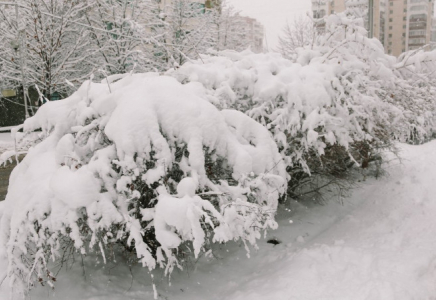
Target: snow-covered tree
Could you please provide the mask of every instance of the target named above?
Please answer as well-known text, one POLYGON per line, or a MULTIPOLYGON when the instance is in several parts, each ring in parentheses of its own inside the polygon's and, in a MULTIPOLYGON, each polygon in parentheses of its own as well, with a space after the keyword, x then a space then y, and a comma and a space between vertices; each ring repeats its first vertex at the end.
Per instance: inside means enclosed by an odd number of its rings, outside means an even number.
POLYGON ((159 54, 159 57, 171 66, 179 66, 191 59, 198 59, 201 53, 206 53, 209 48, 213 47, 213 13, 201 3, 188 0, 172 0, 169 5, 163 7, 163 18, 164 28, 160 43, 156 45, 155 52, 159 54))
POLYGON ((96 73, 111 74, 121 74, 129 72, 134 68, 138 71, 143 71, 151 68, 152 62, 148 54, 153 40, 151 28, 157 25, 158 19, 151 19, 158 14, 156 12, 159 7, 157 1, 153 0, 94 0, 85 17, 92 41, 96 63, 96 73))
POLYGON ((26 290, 36 283, 54 285, 55 275, 49 261, 62 263, 66 253, 85 254, 92 251, 100 252, 103 263, 117 255, 117 248, 121 248, 135 256, 135 261, 151 270, 157 267, 165 268, 167 275, 179 265, 178 254, 182 247, 189 248, 196 257, 213 242, 242 241, 246 246, 255 245, 262 232, 277 225, 274 219, 279 196, 286 190, 286 172, 276 145, 267 129, 241 112, 230 110, 219 110, 203 98, 206 92, 194 84, 182 85, 174 79, 152 73, 111 77, 103 84, 85 82, 80 89, 66 100, 45 103, 32 118, 25 120, 21 142, 34 144, 28 154, 12 173, 7 199, 0 203, 0 255, 9 260, 8 273, 12 284, 20 290, 26 290))
POLYGON ((89 55, 88 49, 89 45, 89 39, 84 28, 77 25, 82 19, 87 6, 87 2, 75 0, 71 1, 63 0, 17 0, 19 19, 18 25, 14 5, 0 11, 0 35, 2 39, 3 46, 0 51, 0 60, 2 64, 2 74, 3 78, 17 84, 22 82, 21 73, 21 63, 24 68, 24 82, 27 88, 36 84, 46 99, 50 99, 55 92, 63 94, 70 92, 70 87, 65 80, 76 83, 82 83, 89 74, 90 70, 84 62, 88 59, 89 55))

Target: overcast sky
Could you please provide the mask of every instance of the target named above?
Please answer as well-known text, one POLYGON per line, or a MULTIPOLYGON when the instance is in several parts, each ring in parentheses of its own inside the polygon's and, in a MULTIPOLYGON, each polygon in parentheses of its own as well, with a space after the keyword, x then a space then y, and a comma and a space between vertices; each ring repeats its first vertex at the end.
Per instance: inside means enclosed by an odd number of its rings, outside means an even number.
POLYGON ((311 0, 228 0, 235 8, 241 11, 241 15, 252 17, 260 21, 265 27, 267 40, 269 48, 274 48, 277 44, 278 35, 285 24, 287 19, 292 20, 296 16, 304 14, 311 9, 311 0))

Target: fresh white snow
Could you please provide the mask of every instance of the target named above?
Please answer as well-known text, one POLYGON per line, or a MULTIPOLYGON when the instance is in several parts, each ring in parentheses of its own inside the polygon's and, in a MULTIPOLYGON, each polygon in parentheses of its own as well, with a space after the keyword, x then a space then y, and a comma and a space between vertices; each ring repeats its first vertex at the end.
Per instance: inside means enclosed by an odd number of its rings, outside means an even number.
MULTIPOLYGON (((243 245, 236 243, 214 248, 213 254, 204 256, 184 271, 172 273, 171 284, 157 271, 153 278, 159 299, 212 299, 278 299, 318 300, 323 299, 367 299, 382 300, 436 299, 436 237, 434 233, 436 226, 436 184, 436 140, 421 146, 400 145, 402 161, 393 160, 388 168, 389 174, 378 180, 370 179, 354 190, 352 197, 344 200, 344 206, 335 200, 323 206, 290 202, 287 210, 281 209, 277 217, 280 229, 270 232, 267 238, 274 237, 282 242, 275 247, 264 240, 259 242, 260 250, 251 252, 251 258, 247 258, 243 245)), ((83 272, 79 255, 73 266, 61 271, 55 290, 38 287, 31 294, 32 299, 90 299, 94 300, 143 299, 152 299, 154 292, 150 277, 145 269, 136 266, 129 270, 121 260, 115 263, 109 260, 106 265, 95 257, 84 259, 87 267, 83 272)), ((2 282, 0 299, 7 299, 8 292, 7 283, 2 282)))
MULTIPOLYGON (((180 264, 175 250, 190 241, 196 258, 209 242, 223 243, 232 240, 240 240, 255 247, 263 231, 277 227, 274 217, 280 196, 285 192, 287 174, 276 144, 267 129, 241 112, 229 110, 221 111, 197 95, 191 84, 183 85, 173 78, 150 73, 130 75, 110 85, 86 82, 73 95, 62 101, 49 102, 42 106, 35 115, 24 122, 23 133, 16 133, 21 145, 28 143, 32 146, 23 160, 12 172, 5 201, 0 203, 0 256, 8 259, 7 273, 13 285, 24 291, 34 283, 42 282, 53 286, 54 281, 46 266, 49 260, 62 261, 64 253, 61 243, 65 237, 77 251, 84 255, 97 251, 103 260, 120 243, 135 248, 135 256, 146 269, 164 268, 167 274, 180 264), (214 198, 214 205, 209 200, 211 194, 214 198), (150 192, 142 198, 141 193, 150 192)), ((7 161, 13 152, 0 155, 0 163, 7 161)))
POLYGON ((5 143, 9 144, 13 143, 13 139, 10 132, 0 132, 0 143, 3 144, 7 144, 5 143))
MULTIPOLYGON (((31 296, 36 299, 149 299, 434 299, 436 278, 433 231, 436 205, 432 199, 435 174, 433 170, 435 141, 422 146, 401 145, 403 164, 384 153, 394 141, 424 142, 433 136, 436 113, 434 79, 434 65, 425 63, 427 59, 435 61, 436 54, 417 51, 395 58, 385 54, 380 43, 367 37, 361 21, 339 15, 326 18, 326 35, 320 38, 320 46, 298 50, 287 60, 276 54, 254 54, 249 51, 213 53, 168 72, 163 77, 156 73, 130 74, 118 78, 112 77, 99 84, 88 80, 68 99, 46 103, 22 127, 24 132, 15 134, 21 148, 30 151, 12 174, 6 200, 0 203, 0 258, 9 262, 0 262, 0 281, 5 271, 8 276, 1 288, 5 298, 11 285, 19 293, 41 283, 47 287, 33 289, 31 296), (343 199, 321 206, 311 202, 291 202, 277 210, 279 197, 286 191, 286 180, 293 171, 310 173, 319 163, 333 167, 347 160, 363 168, 381 157, 392 158, 389 167, 390 175, 381 179, 362 182, 350 199, 343 199), (339 159, 324 163, 321 158, 331 155, 339 159), (275 243, 266 243, 273 236, 275 243)), ((4 164, 16 151, 6 151, 0 157, 4 164)))
POLYGON ((0 156, 1 154, 1 153, 9 149, 13 148, 14 142, 10 132, 0 132, 0 156))

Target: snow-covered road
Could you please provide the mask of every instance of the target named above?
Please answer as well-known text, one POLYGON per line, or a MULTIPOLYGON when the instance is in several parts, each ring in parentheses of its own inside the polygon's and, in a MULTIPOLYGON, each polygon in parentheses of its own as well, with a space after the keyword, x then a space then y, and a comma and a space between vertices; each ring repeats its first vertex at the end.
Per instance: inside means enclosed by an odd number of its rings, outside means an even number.
MULTIPOLYGON (((259 242, 260 249, 252 252, 249 260, 242 245, 232 244, 214 250, 214 258, 204 258, 189 268, 188 272, 174 272, 170 287, 165 278, 154 276, 160 299, 203 300, 221 299, 236 300, 284 299, 291 300, 321 300, 325 299, 382 300, 436 299, 436 141, 420 146, 401 145, 403 161, 401 165, 398 161, 392 163, 388 175, 379 180, 371 179, 363 183, 343 205, 333 202, 323 206, 313 205, 309 207, 296 203, 291 203, 292 212, 282 210, 278 216, 280 227, 277 231, 270 233, 268 237, 274 236, 283 243, 274 246, 263 240, 259 242)), ((63 271, 59 274, 57 289, 53 292, 39 287, 32 292, 32 299, 64 299, 116 300, 121 299, 153 299, 153 292, 147 272, 140 268, 129 269, 124 267, 113 268, 116 264, 110 263, 104 268, 93 260, 89 260, 85 277, 79 262, 68 272, 63 271)), ((0 299, 6 299, 7 290, 4 283, 0 292, 0 299)))

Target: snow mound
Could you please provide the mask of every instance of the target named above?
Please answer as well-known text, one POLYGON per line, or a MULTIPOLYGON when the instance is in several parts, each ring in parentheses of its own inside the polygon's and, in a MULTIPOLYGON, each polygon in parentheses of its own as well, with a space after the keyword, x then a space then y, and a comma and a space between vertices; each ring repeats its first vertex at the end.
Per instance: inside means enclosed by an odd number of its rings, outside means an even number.
POLYGON ((112 255, 112 245, 121 245, 134 254, 143 266, 152 269, 158 265, 170 273, 178 264, 177 249, 183 245, 192 245, 196 257, 209 243, 241 240, 254 246, 263 230, 277 227, 274 218, 279 196, 286 190, 286 172, 276 145, 267 129, 242 113, 229 110, 219 111, 201 96, 201 90, 180 84, 173 78, 151 74, 138 74, 125 77, 114 83, 100 83, 86 82, 70 97, 62 101, 50 102, 42 106, 35 115, 24 123, 23 143, 34 143, 26 157, 13 171, 6 200, 0 207, 1 229, 0 236, 1 256, 8 259, 8 274, 11 283, 23 290, 31 287, 34 282, 47 282, 50 286, 55 279, 47 264, 49 260, 59 260, 69 246, 83 254, 92 251, 101 252, 103 260, 112 255))

